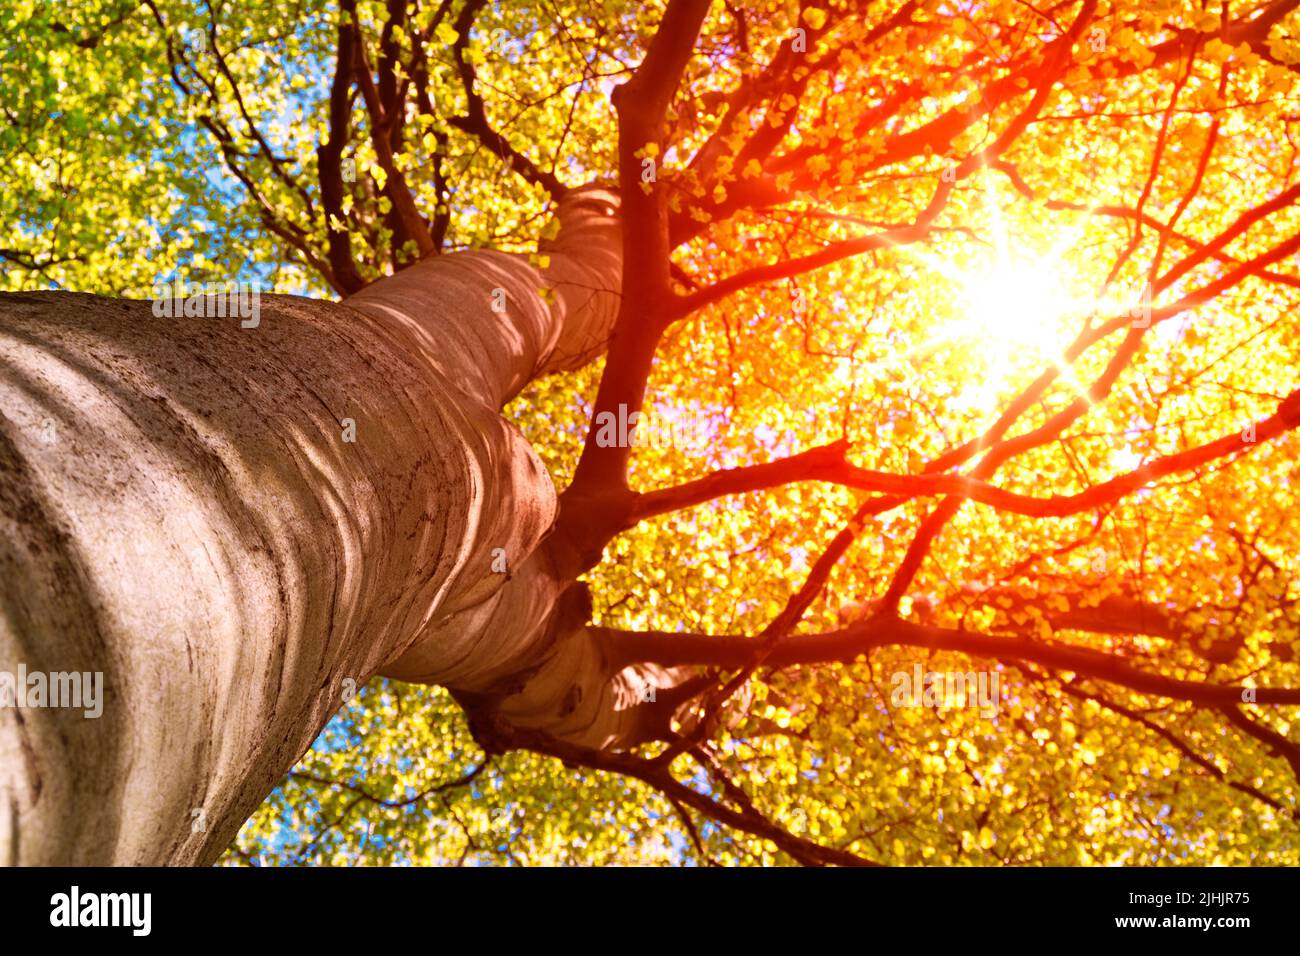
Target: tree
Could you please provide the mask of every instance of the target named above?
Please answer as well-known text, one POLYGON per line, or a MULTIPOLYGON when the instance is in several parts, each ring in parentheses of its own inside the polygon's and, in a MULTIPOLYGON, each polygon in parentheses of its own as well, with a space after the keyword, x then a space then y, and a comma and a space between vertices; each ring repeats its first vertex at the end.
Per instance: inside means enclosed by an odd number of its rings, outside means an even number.
POLYGON ((702 862, 1295 862, 1299 750, 1288 717, 1300 700, 1291 480, 1300 395, 1296 378, 1298 5, 1294 0, 1223 5, 1087 0, 1052 5, 836 2, 489 5, 481 0, 303 3, 298 11, 145 2, 6 12, 27 85, 6 85, 5 158, 23 189, 6 198, 5 275, 0 473, 4 660, 36 672, 103 672, 103 717, 68 709, 0 709, 11 861, 212 863, 272 790, 233 855, 281 860, 285 826, 313 831, 296 858, 690 858, 702 862), (205 274, 342 297, 260 296, 256 311, 200 319, 227 299, 153 281, 205 274), (372 739, 371 762, 352 768, 357 734, 372 739), (33 290, 90 287, 122 299, 33 290), (342 704, 346 714, 292 770, 342 704))

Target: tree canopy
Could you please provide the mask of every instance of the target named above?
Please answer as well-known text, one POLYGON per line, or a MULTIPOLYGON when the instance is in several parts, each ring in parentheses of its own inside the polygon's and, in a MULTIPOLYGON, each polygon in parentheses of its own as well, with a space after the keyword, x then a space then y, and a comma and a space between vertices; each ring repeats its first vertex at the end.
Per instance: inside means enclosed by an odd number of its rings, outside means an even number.
POLYGON ((59 288, 141 298, 168 277, 255 279, 278 291, 340 297, 426 257, 486 246, 536 255, 557 199, 584 182, 620 184, 625 250, 624 306, 609 354, 582 370, 537 381, 507 408, 564 494, 566 531, 596 556, 585 571, 594 624, 615 660, 691 671, 669 695, 663 734, 630 751, 594 751, 536 738, 492 748, 448 691, 380 679, 363 686, 241 832, 227 862, 1111 864, 1300 862, 1300 748, 1291 718, 1300 702, 1300 532, 1294 522, 1300 413, 1300 2, 831 0, 597 2, 448 0, 26 3, 0 9, 3 190, 0 290, 59 288), (997 676, 997 706, 910 706, 894 688, 916 669, 997 676), (624 406, 642 415, 635 447, 597 442, 594 411, 624 406), (585 500, 618 501, 585 520, 585 500))

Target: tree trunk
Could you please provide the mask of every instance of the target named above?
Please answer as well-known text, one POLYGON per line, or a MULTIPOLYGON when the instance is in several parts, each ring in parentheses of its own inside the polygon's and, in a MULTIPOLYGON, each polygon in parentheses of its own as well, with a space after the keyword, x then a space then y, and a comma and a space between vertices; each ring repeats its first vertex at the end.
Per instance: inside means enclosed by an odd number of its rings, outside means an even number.
POLYGON ((0 672, 102 672, 104 701, 98 719, 70 707, 0 708, 0 861, 19 864, 211 863, 355 688, 377 673, 449 686, 468 699, 491 699, 511 724, 602 747, 628 734, 627 679, 611 675, 576 603, 543 542, 556 516, 556 491, 533 451, 498 410, 536 376, 579 366, 604 351, 617 309, 622 257, 614 196, 579 189, 560 205, 561 230, 544 269, 504 253, 475 252, 428 259, 337 304, 288 296, 262 296, 256 328, 233 318, 156 318, 149 303, 64 293, 0 295, 0 672))

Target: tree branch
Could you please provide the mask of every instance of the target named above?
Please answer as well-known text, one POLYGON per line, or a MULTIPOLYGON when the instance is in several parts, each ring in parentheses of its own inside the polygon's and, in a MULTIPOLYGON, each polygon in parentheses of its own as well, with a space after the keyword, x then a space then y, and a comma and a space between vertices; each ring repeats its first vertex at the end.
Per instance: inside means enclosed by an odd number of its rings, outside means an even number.
POLYGON ((414 197, 403 174, 396 166, 390 135, 392 124, 396 122, 405 104, 397 103, 393 112, 386 112, 371 74, 364 43, 364 36, 354 7, 350 12, 355 35, 356 65, 355 74, 369 113, 371 138, 378 163, 385 173, 384 190, 398 215, 393 224, 400 224, 401 232, 394 236, 398 248, 413 241, 421 257, 435 255, 438 251, 428 227, 416 206, 414 197))
POLYGON ((597 439, 601 414, 620 416, 640 413, 656 347, 670 320, 673 297, 667 207, 661 175, 643 184, 641 154, 645 146, 664 141, 666 111, 692 55, 710 0, 671 0, 642 63, 627 83, 615 89, 611 97, 618 112, 623 258, 637 267, 624 270, 621 302, 584 445, 572 482, 561 499, 561 513, 555 539, 562 544, 569 570, 582 571, 598 562, 609 533, 619 519, 620 508, 609 505, 630 496, 626 475, 631 443, 619 443, 606 447, 597 439))
POLYGON ((1254 442, 1247 442, 1237 431, 1205 444, 1155 459, 1131 471, 1095 485, 1079 493, 1042 498, 1007 491, 988 482, 964 475, 927 473, 903 475, 856 467, 845 461, 846 441, 827 445, 772 462, 723 470, 681 485, 638 495, 628 514, 627 527, 648 518, 692 507, 720 497, 774 488, 802 481, 816 480, 899 497, 900 501, 922 496, 943 495, 972 500, 1006 512, 1036 517, 1064 517, 1107 505, 1170 474, 1189 471, 1214 460, 1251 451, 1254 447, 1300 426, 1300 389, 1283 400, 1277 412, 1254 425, 1254 442))
POLYGON ((484 99, 477 91, 477 71, 465 55, 474 21, 477 15, 486 4, 486 0, 469 0, 462 9, 454 25, 458 35, 452 47, 452 51, 467 102, 467 115, 449 119, 449 124, 474 136, 489 150, 507 162, 507 167, 529 182, 542 185, 556 202, 567 193, 568 189, 553 173, 540 168, 533 161, 513 147, 505 136, 493 128, 487 116, 484 99))
MULTIPOLYGON (((892 645, 954 651, 1016 664, 1031 663, 1067 671, 1155 696, 1186 701, 1209 707, 1238 706, 1247 687, 1191 681, 1142 671, 1118 656, 1079 646, 1043 643, 1016 636, 996 635, 919 624, 882 614, 847 629, 811 635, 791 635, 777 642, 763 663, 772 668, 851 661, 874 650, 892 645)), ((753 638, 665 632, 630 632, 598 627, 614 660, 623 663, 654 663, 665 667, 693 665, 729 668, 744 667, 753 657, 761 641, 753 638)), ((1256 704, 1300 705, 1300 688, 1260 688, 1252 688, 1256 704)))
POLYGON ((343 0, 342 9, 346 15, 339 23, 335 72, 329 100, 329 135, 317 151, 317 165, 327 232, 327 253, 337 291, 346 296, 360 290, 365 284, 354 259, 347 230, 335 228, 335 222, 342 225, 347 221, 343 206, 345 193, 341 167, 342 155, 349 139, 352 104, 352 85, 355 68, 355 50, 356 38, 351 17, 355 10, 355 0, 343 0))
POLYGON ((951 183, 941 182, 930 202, 912 224, 897 227, 878 233, 833 243, 815 253, 742 271, 691 294, 677 297, 673 312, 674 318, 681 318, 738 291, 755 285, 777 281, 812 271, 849 257, 878 249, 908 244, 925 238, 933 221, 943 209, 951 192, 951 183))

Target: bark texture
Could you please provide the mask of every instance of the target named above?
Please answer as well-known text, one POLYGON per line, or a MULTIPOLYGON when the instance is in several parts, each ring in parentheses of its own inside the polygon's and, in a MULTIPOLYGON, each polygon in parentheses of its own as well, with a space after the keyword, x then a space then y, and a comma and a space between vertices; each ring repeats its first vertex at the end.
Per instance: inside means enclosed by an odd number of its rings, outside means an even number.
POLYGON ((504 253, 476 252, 428 259, 339 303, 263 295, 259 325, 243 329, 238 318, 158 318, 147 303, 66 293, 0 295, 0 671, 103 672, 105 701, 98 720, 72 708, 0 708, 0 861, 13 864, 191 864, 212 862, 354 688, 376 673, 446 685, 512 724, 586 744, 609 745, 630 735, 636 675, 614 673, 587 627, 582 600, 542 545, 556 517, 556 491, 538 459, 499 408, 536 376, 579 366, 604 351, 617 310, 622 262, 615 196, 587 188, 567 196, 546 269, 504 253), (503 555, 510 572, 492 570, 503 555))

